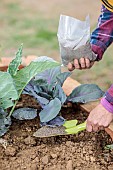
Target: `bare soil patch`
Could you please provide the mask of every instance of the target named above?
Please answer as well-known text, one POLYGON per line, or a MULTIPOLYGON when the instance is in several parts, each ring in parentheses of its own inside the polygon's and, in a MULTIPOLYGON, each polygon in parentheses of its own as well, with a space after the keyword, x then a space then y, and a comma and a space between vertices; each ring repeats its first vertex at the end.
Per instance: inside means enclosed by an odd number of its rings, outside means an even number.
MULTIPOLYGON (((87 170, 113 170, 113 152, 105 149, 106 144, 110 144, 111 140, 107 134, 103 131, 96 133, 89 133, 85 131, 80 133, 76 135, 62 136, 53 137, 49 138, 35 138, 31 135, 39 128, 39 118, 37 117, 36 119, 29 121, 19 121, 14 119, 10 130, 4 137, 8 142, 8 146, 6 150, 0 146, 0 160, 1 170, 25 170, 23 169, 30 170, 87 170)), ((88 117, 87 113, 84 113, 77 109, 78 108, 74 106, 70 108, 66 107, 62 107, 62 112, 63 116, 67 119, 78 119, 79 123, 84 121, 88 117)), ((25 95, 20 99, 20 100, 16 107, 32 107, 36 108, 40 111, 40 106, 36 103, 34 99, 25 95)))

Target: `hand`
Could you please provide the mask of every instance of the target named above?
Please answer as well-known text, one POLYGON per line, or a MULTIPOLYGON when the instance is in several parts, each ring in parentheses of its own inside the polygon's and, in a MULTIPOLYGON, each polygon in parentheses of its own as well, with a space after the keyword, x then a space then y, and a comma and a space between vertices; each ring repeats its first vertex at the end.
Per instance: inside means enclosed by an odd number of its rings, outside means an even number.
POLYGON ((88 69, 92 67, 94 63, 94 61, 92 62, 90 62, 90 60, 86 58, 82 58, 79 60, 75 59, 73 65, 72 63, 68 63, 68 69, 69 71, 73 71, 75 69, 81 69, 79 70, 84 69, 88 69))
POLYGON ((96 108, 91 111, 87 119, 87 121, 86 128, 88 132, 96 131, 104 129, 104 128, 109 126, 109 125, 113 119, 113 114, 107 111, 102 105, 103 104, 99 104, 96 108))

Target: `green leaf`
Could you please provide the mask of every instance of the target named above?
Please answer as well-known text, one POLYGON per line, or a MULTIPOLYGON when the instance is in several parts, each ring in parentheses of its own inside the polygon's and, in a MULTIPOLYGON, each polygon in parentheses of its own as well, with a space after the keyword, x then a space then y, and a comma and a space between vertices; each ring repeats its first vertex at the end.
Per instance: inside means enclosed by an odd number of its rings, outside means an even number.
POLYGON ((18 70, 18 68, 22 61, 22 55, 23 45, 21 45, 21 46, 17 52, 16 55, 15 59, 13 59, 9 65, 8 70, 7 70, 10 74, 11 76, 15 76, 18 70))
POLYGON ((65 121, 65 123, 63 125, 66 129, 71 128, 76 126, 78 121, 76 120, 68 120, 70 121, 65 121))
POLYGON ((59 63, 50 61, 43 61, 39 62, 38 61, 34 62, 31 62, 30 65, 29 65, 26 67, 17 72, 17 73, 14 77, 14 79, 17 91, 18 91, 19 96, 20 96, 22 92, 25 87, 33 77, 37 75, 37 74, 42 72, 43 71, 48 69, 49 68, 53 68, 60 65, 59 63))
POLYGON ((17 100, 18 98, 18 94, 14 84, 13 80, 11 76, 8 72, 1 72, 0 70, 0 107, 3 107, 1 108, 6 109, 12 106, 13 106, 13 100, 17 100))
POLYGON ((85 84, 81 85, 75 88, 72 92, 67 98, 67 101, 70 101, 74 103, 76 102, 76 103, 80 102, 78 103, 86 103, 92 101, 94 101, 100 98, 104 95, 104 93, 97 85, 93 84, 85 84))

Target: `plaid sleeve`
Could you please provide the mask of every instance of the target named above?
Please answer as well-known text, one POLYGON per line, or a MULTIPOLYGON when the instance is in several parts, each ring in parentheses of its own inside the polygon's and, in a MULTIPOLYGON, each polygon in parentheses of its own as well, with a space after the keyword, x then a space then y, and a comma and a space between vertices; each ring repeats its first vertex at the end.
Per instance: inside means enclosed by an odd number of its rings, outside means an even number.
POLYGON ((97 54, 97 60, 103 59, 102 58, 102 57, 105 51, 108 47, 113 41, 113 12, 111 12, 107 9, 106 9, 104 5, 102 5, 101 14, 98 20, 98 25, 97 27, 93 32, 91 36, 91 43, 92 51, 97 54))

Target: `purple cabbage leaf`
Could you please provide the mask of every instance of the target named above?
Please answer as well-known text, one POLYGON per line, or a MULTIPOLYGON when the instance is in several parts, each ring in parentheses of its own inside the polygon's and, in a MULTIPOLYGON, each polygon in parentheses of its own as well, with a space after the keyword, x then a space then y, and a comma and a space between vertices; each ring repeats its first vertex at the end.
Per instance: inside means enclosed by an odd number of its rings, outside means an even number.
POLYGON ((0 109, 0 136, 3 136, 8 130, 12 122, 11 123, 11 119, 8 115, 7 117, 8 113, 6 113, 1 107, 0 109))
POLYGON ((31 108, 20 108, 16 110, 15 110, 12 115, 14 118, 21 120, 30 120, 35 118, 36 116, 37 118, 37 109, 31 108))
POLYGON ((93 84, 85 84, 81 85, 75 88, 72 92, 67 98, 67 102, 68 101, 75 103, 85 103, 89 102, 94 101, 100 98, 104 95, 104 93, 97 85, 93 84))
POLYGON ((43 122, 48 122, 56 117, 59 113, 61 109, 61 102, 58 98, 54 98, 56 99, 51 100, 48 105, 47 104, 39 114, 40 120, 43 124, 43 122))
MULTIPOLYGON (((23 94, 27 94, 34 97, 39 103, 42 107, 42 108, 49 103, 49 100, 46 98, 42 96, 40 96, 41 91, 42 93, 42 88, 41 90, 40 86, 38 86, 34 85, 33 79, 32 81, 30 81, 24 89, 23 92, 23 94)), ((49 99, 49 94, 48 97, 49 99)))
POLYGON ((57 81, 58 83, 62 88, 64 81, 72 74, 69 72, 62 72, 64 73, 60 73, 57 77, 57 81))
POLYGON ((57 75, 59 75, 61 72, 61 67, 59 66, 51 69, 48 69, 45 71, 35 76, 35 80, 41 80, 39 79, 44 80, 46 80, 47 84, 51 84, 50 85, 54 83, 55 81, 56 83, 56 79, 57 75))
POLYGON ((55 84, 57 85, 54 87, 53 97, 55 98, 56 97, 60 100, 62 105, 64 104, 67 98, 67 97, 62 88, 59 84, 55 84))
POLYGON ((47 122, 42 123, 41 121, 40 125, 43 126, 47 126, 52 127, 61 126, 65 123, 65 119, 61 116, 56 116, 56 117, 48 122, 47 122))

